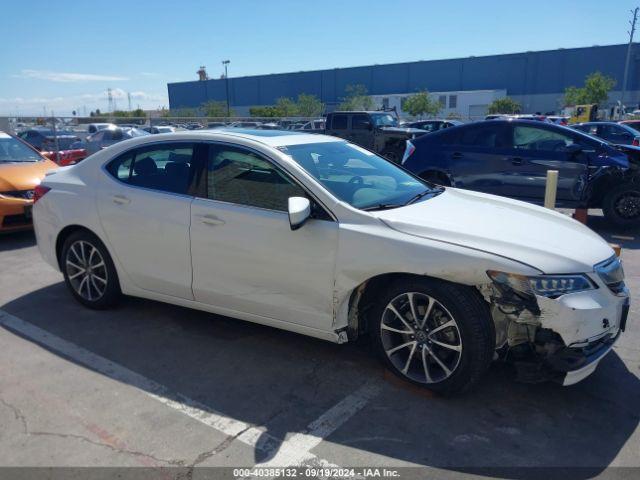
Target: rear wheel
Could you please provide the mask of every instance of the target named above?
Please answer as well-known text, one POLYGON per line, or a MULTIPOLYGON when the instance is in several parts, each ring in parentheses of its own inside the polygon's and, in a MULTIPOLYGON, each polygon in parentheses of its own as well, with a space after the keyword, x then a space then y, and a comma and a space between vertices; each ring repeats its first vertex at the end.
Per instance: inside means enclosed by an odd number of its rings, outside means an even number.
POLYGON ((626 183, 615 187, 606 194, 603 200, 603 211, 605 216, 610 223, 623 228, 640 226, 640 183, 626 183))
POLYGON ((61 265, 66 285, 77 300, 87 307, 95 309, 106 309, 116 304, 121 295, 117 273, 110 256, 102 242, 94 235, 86 231, 79 231, 72 234, 66 239, 62 250, 61 265))
POLYGON ((371 325, 376 350, 388 367, 397 375, 406 380, 444 394, 450 394, 470 389, 478 382, 491 363, 495 341, 493 325, 487 306, 477 292, 470 288, 431 279, 398 280, 380 295, 372 312, 371 325))

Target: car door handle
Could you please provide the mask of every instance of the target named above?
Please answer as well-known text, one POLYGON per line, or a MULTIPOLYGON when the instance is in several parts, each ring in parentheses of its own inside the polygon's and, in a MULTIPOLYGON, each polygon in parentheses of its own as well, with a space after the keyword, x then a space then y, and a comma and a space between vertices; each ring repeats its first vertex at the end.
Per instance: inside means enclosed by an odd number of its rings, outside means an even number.
POLYGON ((512 157, 510 160, 513 165, 522 165, 523 163, 523 159, 519 157, 512 157))
POLYGON ((201 218, 201 222, 207 225, 213 226, 217 225, 221 225, 225 223, 225 221, 213 215, 203 215, 199 218, 201 218))
POLYGON ((125 205, 130 203, 131 201, 130 199, 122 195, 113 195, 112 197, 112 201, 117 204, 121 205, 125 205))
POLYGON ((454 152, 451 154, 451 158, 455 159, 459 159, 463 157, 463 154, 460 152, 454 152))

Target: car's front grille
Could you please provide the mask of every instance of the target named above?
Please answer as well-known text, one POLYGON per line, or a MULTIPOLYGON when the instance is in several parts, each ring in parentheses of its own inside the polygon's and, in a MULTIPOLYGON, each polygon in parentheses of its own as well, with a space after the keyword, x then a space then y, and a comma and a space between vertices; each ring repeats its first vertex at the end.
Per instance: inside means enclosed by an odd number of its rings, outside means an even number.
POLYGON ((24 199, 28 200, 33 199, 34 194, 34 190, 32 189, 30 190, 24 190, 14 191, 0 192, 0 195, 8 197, 24 199))
POLYGON ((595 266, 595 270, 598 275, 614 294, 619 295, 626 293, 626 286, 624 282, 624 271, 620 260, 615 256, 595 266))

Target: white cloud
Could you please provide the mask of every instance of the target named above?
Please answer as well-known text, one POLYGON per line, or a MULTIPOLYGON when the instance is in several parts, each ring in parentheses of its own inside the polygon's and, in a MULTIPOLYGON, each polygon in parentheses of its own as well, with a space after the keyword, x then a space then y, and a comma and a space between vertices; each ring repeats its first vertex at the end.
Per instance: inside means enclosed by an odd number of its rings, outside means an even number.
POLYGON ((38 79, 56 82, 62 82, 66 83, 73 82, 109 81, 125 81, 129 79, 126 77, 111 75, 105 75, 82 73, 72 73, 56 72, 28 69, 20 71, 22 72, 15 77, 38 79))
MULTIPOLYGON (((108 106, 108 93, 106 89, 98 92, 90 92, 67 96, 37 97, 28 97, 0 98, 0 114, 41 115, 44 107, 48 112, 52 110, 58 115, 70 115, 71 110, 76 110, 86 108, 87 112, 98 108, 102 111, 106 111, 108 106)), ((168 105, 167 95, 163 93, 140 91, 131 91, 132 108, 139 106, 144 109, 152 109, 168 105)), ((127 91, 120 88, 112 88, 111 92, 118 109, 128 109, 127 91)))

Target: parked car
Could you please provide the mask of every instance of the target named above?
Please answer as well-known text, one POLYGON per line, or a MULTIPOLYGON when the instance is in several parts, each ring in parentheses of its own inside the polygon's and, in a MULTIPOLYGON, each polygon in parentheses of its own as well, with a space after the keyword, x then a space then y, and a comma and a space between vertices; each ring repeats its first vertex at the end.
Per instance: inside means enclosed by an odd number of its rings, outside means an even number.
POLYGON ((552 123, 556 123, 550 121, 545 115, 531 114, 490 114, 485 117, 485 120, 494 120, 498 119, 502 120, 506 119, 519 120, 528 120, 545 122, 552 123))
POLYGON ((212 129, 223 128, 227 126, 227 124, 223 122, 208 122, 206 128, 208 129, 212 129))
POLYGON ((116 128, 116 125, 112 123, 91 123, 87 125, 87 132, 88 134, 92 134, 104 129, 111 128, 116 128))
POLYGON ((382 359, 394 373, 411 382, 445 393, 467 390, 479 382, 494 356, 517 360, 533 380, 554 380, 568 386, 592 373, 625 328, 629 299, 620 262, 609 245, 586 226, 551 210, 505 198, 432 185, 370 151, 340 139, 314 134, 256 130, 246 131, 177 132, 170 138, 136 138, 95 154, 79 164, 46 177, 38 189, 34 212, 37 242, 44 259, 63 274, 71 295, 87 308, 113 307, 123 293, 235 317, 342 344, 368 333, 382 359))
POLYGON ((405 147, 405 141, 427 133, 424 129, 398 127, 398 119, 390 113, 382 111, 345 111, 328 113, 326 120, 326 134, 344 138, 356 144, 373 151, 394 162, 399 163, 402 157, 405 147))
POLYGON ((89 136, 83 141, 79 141, 71 145, 71 149, 83 149, 90 155, 113 144, 129 139, 137 137, 151 135, 147 132, 136 128, 124 128, 116 127, 101 130, 89 136))
POLYGON ((267 123, 263 123, 256 127, 255 128, 263 130, 279 130, 283 129, 282 126, 275 122, 265 122, 267 123))
POLYGON ((640 120, 624 120, 624 121, 617 122, 621 124, 632 128, 638 132, 640 132, 640 120))
POLYGON ((33 128, 24 131, 19 134, 19 138, 20 138, 38 150, 43 151, 51 151, 56 150, 56 147, 62 150, 66 150, 70 148, 71 144, 80 140, 81 139, 72 132, 64 131, 57 131, 54 133, 53 129, 43 128, 33 128))
POLYGON ((313 120, 303 123, 299 130, 320 132, 324 131, 326 126, 325 119, 322 118, 313 120))
POLYGON ((147 132, 151 134, 172 133, 176 131, 176 127, 168 126, 146 126, 139 129, 147 132))
POLYGON ((547 169, 559 170, 557 205, 563 207, 603 208, 606 219, 619 226, 628 227, 640 225, 640 193, 639 164, 630 162, 631 157, 606 142, 573 129, 543 122, 520 120, 494 120, 487 122, 478 122, 439 131, 408 142, 403 162, 404 167, 431 182, 487 193, 495 194, 539 204, 543 203, 547 169))
POLYGON ((628 125, 612 122, 585 122, 571 125, 571 128, 579 130, 591 135, 599 137, 611 143, 616 144, 640 146, 640 133, 628 125))
POLYGON ((258 128, 261 124, 263 122, 245 121, 237 121, 227 125, 231 128, 246 128, 251 129, 258 128))
POLYGON ((445 120, 436 119, 426 120, 418 121, 407 123, 403 126, 407 128, 415 128, 424 130, 428 132, 432 132, 446 128, 447 128, 464 124, 461 121, 452 119, 445 120))
POLYGON ((0 233, 32 229, 32 208, 35 188, 41 181, 47 172, 57 168, 56 164, 43 156, 35 149, 19 139, 0 131, 0 233))
POLYGON ((569 123, 569 117, 560 115, 561 116, 554 115, 550 115, 552 116, 547 116, 547 119, 553 123, 564 126, 567 126, 569 123))

